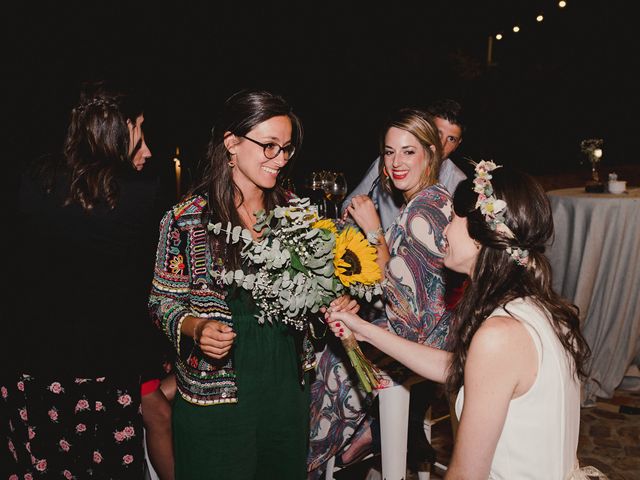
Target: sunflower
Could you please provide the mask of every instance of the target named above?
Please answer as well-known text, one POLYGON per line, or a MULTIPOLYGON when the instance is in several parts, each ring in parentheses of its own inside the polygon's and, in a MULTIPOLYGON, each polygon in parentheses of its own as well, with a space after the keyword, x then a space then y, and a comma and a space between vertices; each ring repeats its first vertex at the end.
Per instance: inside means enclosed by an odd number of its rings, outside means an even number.
POLYGON ((337 234, 337 229, 335 223, 330 219, 323 219, 316 222, 312 225, 312 228, 314 228, 326 230, 331 232, 335 234, 337 234))
POLYGON ((381 279, 381 272, 376 260, 377 255, 376 248, 370 245, 361 232, 351 227, 346 227, 336 238, 336 244, 334 260, 335 274, 343 285, 347 286, 359 282, 370 286, 381 279))

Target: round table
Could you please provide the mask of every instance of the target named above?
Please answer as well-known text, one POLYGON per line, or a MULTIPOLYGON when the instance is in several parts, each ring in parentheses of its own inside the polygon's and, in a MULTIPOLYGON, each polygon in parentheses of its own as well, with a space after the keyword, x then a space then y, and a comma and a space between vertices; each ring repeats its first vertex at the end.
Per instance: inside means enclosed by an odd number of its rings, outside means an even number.
POLYGON ((601 384, 591 381, 584 385, 583 406, 593 405, 597 396, 610 398, 623 379, 630 366, 640 360, 640 188, 630 189, 624 194, 585 193, 584 188, 571 188, 547 192, 551 204, 554 222, 555 238, 546 250, 553 269, 553 288, 561 295, 579 307, 583 333, 592 351, 589 369, 591 376, 601 384))

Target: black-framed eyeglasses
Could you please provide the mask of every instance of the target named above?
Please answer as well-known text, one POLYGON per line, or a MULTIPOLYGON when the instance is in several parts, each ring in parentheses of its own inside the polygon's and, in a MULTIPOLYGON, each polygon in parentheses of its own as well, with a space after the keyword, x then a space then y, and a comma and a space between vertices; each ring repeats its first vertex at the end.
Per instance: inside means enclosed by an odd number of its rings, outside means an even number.
POLYGON ((272 142, 266 143, 262 143, 255 140, 244 135, 241 135, 241 137, 246 139, 263 148, 264 154, 267 159, 275 159, 282 151, 285 160, 289 160, 293 156, 295 152, 295 146, 291 144, 284 146, 284 147, 276 143, 272 142))

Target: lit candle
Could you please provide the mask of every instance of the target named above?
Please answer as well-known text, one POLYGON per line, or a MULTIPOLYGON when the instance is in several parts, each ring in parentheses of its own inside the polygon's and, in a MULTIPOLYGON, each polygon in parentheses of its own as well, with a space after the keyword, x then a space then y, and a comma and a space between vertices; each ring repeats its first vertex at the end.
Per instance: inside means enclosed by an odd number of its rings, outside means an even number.
POLYGON ((176 157, 173 158, 175 170, 176 186, 176 196, 179 201, 181 194, 181 163, 179 157, 180 152, 178 147, 176 147, 176 157))
POLYGON ((597 159, 601 158, 603 153, 602 150, 603 149, 597 148, 593 150, 593 156, 597 158, 597 159))

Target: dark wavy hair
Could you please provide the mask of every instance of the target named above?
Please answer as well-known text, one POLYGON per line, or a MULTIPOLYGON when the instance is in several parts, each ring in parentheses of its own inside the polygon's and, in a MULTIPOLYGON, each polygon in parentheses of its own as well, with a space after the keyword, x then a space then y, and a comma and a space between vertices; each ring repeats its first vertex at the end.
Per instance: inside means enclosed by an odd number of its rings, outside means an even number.
POLYGON ((127 121, 135 124, 137 118, 144 113, 141 102, 131 91, 118 90, 104 82, 84 84, 78 104, 73 108, 64 144, 63 155, 63 162, 70 175, 71 181, 69 192, 65 205, 77 203, 86 211, 90 211, 102 200, 112 209, 116 206, 117 188, 114 177, 117 172, 132 166, 129 151, 130 136, 127 121))
POLYGON ((435 101, 427 107, 426 112, 433 117, 439 117, 448 121, 452 124, 456 125, 461 128, 461 133, 464 134, 466 127, 466 122, 463 109, 460 103, 452 99, 440 99, 435 101))
POLYGON ((509 238, 491 229, 484 216, 476 206, 478 194, 474 192, 472 179, 467 179, 460 183, 456 190, 453 201, 455 215, 466 218, 469 236, 482 245, 468 285, 455 313, 456 333, 454 337, 453 360, 448 374, 447 385, 451 392, 457 391, 463 383, 467 353, 473 336, 488 316, 498 307, 503 307, 512 300, 522 297, 528 297, 540 307, 548 312, 552 327, 568 355, 573 358, 575 367, 574 373, 581 379, 586 378, 585 363, 591 352, 581 333, 577 308, 568 303, 552 290, 551 266, 544 254, 545 246, 553 235, 553 221, 549 202, 542 186, 528 175, 504 166, 493 171, 491 182, 495 196, 506 201, 505 222, 514 234, 514 238, 509 238), (509 247, 518 247, 529 250, 529 260, 526 266, 519 266, 505 250, 509 247))
MULTIPOLYGON (((259 124, 277 116, 287 116, 292 122, 292 137, 291 142, 295 147, 295 155, 299 154, 303 136, 302 124, 288 103, 280 96, 265 91, 251 90, 244 90, 236 93, 226 100, 221 115, 212 130, 206 156, 206 162, 201 183, 194 188, 193 192, 208 195, 208 207, 204 212, 203 220, 205 224, 209 222, 221 222, 225 226, 229 221, 233 225, 243 225, 236 208, 237 201, 243 202, 243 194, 232 179, 232 169, 229 165, 231 155, 224 143, 225 133, 230 132, 237 136, 244 136, 259 124)), ((265 192, 265 209, 269 210, 286 202, 286 194, 281 185, 282 178, 286 176, 292 165, 291 159, 281 173, 275 187, 265 192)), ((236 268, 240 265, 240 245, 228 245, 227 250, 227 267, 236 268)), ((210 239, 215 242, 215 238, 210 239)))

